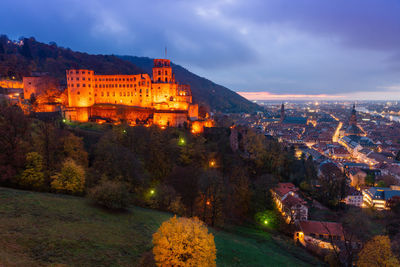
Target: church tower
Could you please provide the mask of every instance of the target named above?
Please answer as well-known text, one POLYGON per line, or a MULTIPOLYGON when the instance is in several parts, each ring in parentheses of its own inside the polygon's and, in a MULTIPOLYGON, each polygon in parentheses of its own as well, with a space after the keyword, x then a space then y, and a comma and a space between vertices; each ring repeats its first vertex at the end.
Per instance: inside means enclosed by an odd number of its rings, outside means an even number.
POLYGON ((282 103, 281 107, 280 122, 282 123, 284 121, 285 117, 284 103, 282 103))
POLYGON ((351 113, 349 124, 350 125, 356 126, 357 124, 357 119, 355 105, 354 103, 353 106, 351 113))

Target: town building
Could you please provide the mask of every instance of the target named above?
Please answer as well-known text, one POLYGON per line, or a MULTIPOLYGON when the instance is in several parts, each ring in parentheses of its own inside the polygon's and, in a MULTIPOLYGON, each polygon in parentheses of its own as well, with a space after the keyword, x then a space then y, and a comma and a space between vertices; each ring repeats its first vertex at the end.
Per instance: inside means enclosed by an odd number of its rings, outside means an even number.
POLYGON ((390 209, 390 205, 388 205, 392 200, 392 198, 396 197, 400 197, 400 186, 391 186, 390 188, 378 187, 372 187, 365 189, 362 191, 363 195, 363 207, 371 207, 375 208, 379 210, 388 209, 390 209))
POLYGON ((351 187, 349 192, 347 194, 345 200, 346 205, 349 205, 358 207, 362 207, 363 203, 363 196, 362 192, 355 189, 351 187))
POLYGON ((312 246, 316 246, 325 249, 332 249, 334 248, 332 244, 337 242, 344 241, 344 233, 342 225, 340 223, 332 222, 313 221, 309 220, 310 221, 300 221, 297 226, 298 228, 294 235, 294 240, 301 243, 304 247, 312 246))

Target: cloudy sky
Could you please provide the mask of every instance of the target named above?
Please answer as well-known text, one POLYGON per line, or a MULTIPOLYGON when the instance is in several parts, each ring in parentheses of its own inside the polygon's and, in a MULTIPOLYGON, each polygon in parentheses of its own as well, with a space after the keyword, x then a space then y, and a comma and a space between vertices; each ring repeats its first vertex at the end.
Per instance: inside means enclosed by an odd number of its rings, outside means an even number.
POLYGON ((354 99, 400 99, 400 0, 203 0, 145 0, 2 0, 0 11, 0 32, 14 39, 33 36, 43 42, 55 41, 58 45, 89 53, 131 55, 154 57, 164 57, 164 47, 168 46, 168 58, 192 71, 253 99, 305 98, 354 99))

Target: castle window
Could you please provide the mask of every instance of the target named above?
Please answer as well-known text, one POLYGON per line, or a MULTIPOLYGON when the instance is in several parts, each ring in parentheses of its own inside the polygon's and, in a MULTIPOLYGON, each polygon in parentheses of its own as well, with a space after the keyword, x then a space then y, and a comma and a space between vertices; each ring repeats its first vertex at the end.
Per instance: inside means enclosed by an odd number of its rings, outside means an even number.
POLYGON ((82 80, 85 80, 85 77, 83 77, 82 80))
POLYGON ((168 75, 168 73, 169 72, 165 71, 165 75, 168 75))
POLYGON ((73 77, 71 77, 70 80, 73 80, 73 77))
POLYGON ((124 98, 126 96, 126 92, 124 92, 123 94, 124 98))
POLYGON ((168 82, 168 78, 166 76, 165 81, 166 82, 168 82))
POLYGON ((107 96, 109 96, 109 92, 107 92, 107 96))
POLYGON ((142 93, 142 89, 140 89, 139 92, 142 93))
POLYGON ((121 81, 121 78, 119 78, 119 81, 121 81))
POLYGON ((123 85, 119 84, 119 88, 123 87, 121 86, 123 85))
POLYGON ((126 86, 124 83, 123 85, 124 89, 126 86))
POLYGON ((91 87, 91 84, 88 84, 88 87, 91 87))
POLYGON ((134 77, 134 81, 136 81, 136 77, 134 77))
POLYGON ((79 74, 79 71, 76 71, 76 74, 79 74))
POLYGON ((80 87, 80 84, 78 82, 77 87, 80 87))
POLYGON ((115 92, 113 92, 113 96, 115 97, 115 92))
POLYGON ((130 92, 128 92, 127 94, 128 98, 130 96, 130 92))
POLYGON ((95 88, 97 88, 97 84, 96 83, 95 88))
POLYGON ((104 96, 104 92, 101 92, 101 96, 103 97, 104 96))
POLYGON ((85 71, 82 71, 82 74, 85 74, 85 71))
POLYGON ((122 92, 120 92, 120 98, 122 96, 122 92))
POLYGON ((88 78, 88 81, 92 80, 90 79, 92 78, 88 78))
POLYGON ((123 78, 122 81, 125 81, 125 78, 123 78))
POLYGON ((161 71, 159 69, 158 74, 159 75, 161 75, 161 71))
POLYGON ((95 94, 95 97, 97 97, 97 94, 95 94))
POLYGON ((79 81, 79 77, 77 77, 76 80, 79 81))
POLYGON ((158 79, 158 82, 162 81, 161 80, 160 76, 158 79))
POLYGON ((86 87, 86 83, 85 85, 83 82, 82 87, 86 87))
POLYGON ((77 94, 80 95, 80 92, 78 90, 77 94))
POLYGON ((97 78, 95 78, 95 81, 97 81, 97 78))

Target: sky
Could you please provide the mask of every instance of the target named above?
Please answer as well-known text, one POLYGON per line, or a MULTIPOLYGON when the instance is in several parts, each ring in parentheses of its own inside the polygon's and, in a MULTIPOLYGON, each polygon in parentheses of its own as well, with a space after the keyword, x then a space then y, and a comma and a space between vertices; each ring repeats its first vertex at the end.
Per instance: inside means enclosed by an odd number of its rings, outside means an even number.
POLYGON ((54 41, 61 46, 88 53, 144 56, 156 58, 163 58, 167 46, 167 58, 195 73, 227 87, 252 100, 261 99, 364 99, 400 100, 400 0, 204 0, 53 0, 2 0, 0 11, 0 34, 6 34, 12 39, 32 36, 45 43, 54 41))

